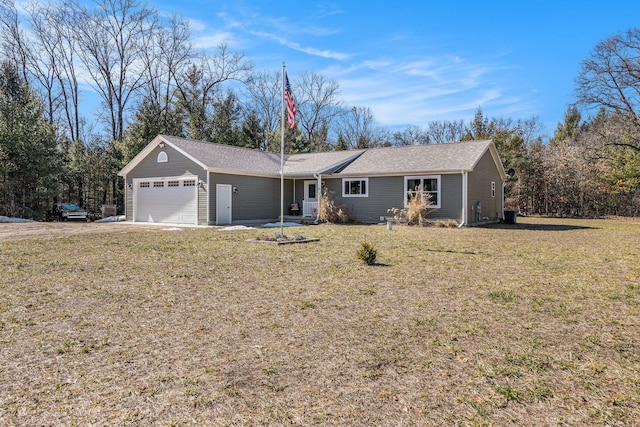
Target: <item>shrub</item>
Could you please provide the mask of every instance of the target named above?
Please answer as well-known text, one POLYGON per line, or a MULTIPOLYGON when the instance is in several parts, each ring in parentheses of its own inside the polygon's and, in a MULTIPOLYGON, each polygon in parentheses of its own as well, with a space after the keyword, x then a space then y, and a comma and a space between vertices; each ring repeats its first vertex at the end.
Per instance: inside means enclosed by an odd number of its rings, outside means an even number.
POLYGON ((376 261, 377 255, 377 250, 371 243, 364 241, 361 246, 357 253, 358 258, 363 261, 368 265, 374 265, 376 261))
POLYGON ((321 222, 336 223, 348 223, 353 221, 347 211, 346 206, 337 205, 333 197, 334 193, 326 188, 324 188, 320 197, 319 210, 319 219, 321 222))

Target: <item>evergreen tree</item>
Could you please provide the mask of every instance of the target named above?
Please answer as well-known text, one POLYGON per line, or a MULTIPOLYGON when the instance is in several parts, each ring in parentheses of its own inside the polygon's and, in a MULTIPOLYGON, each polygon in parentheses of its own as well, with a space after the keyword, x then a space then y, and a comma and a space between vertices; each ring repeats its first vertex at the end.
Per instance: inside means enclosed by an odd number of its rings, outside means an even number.
POLYGON ((473 120, 469 124, 469 126, 462 139, 467 141, 470 140, 482 140, 491 138, 491 132, 489 119, 486 116, 485 117, 481 107, 478 107, 475 114, 473 120))
POLYGON ((263 128, 257 115, 254 111, 250 111, 246 116, 242 125, 242 145, 246 147, 262 150, 265 150, 267 145, 266 136, 263 128))
POLYGON ((341 151, 348 150, 349 148, 348 143, 343 134, 339 133, 335 147, 336 152, 337 151, 341 151))
POLYGON ((32 217, 42 217, 50 198, 57 192, 61 167, 61 159, 58 151, 54 128, 45 117, 45 109, 42 102, 31 89, 26 81, 19 77, 18 71, 14 65, 4 62, 0 68, 0 214, 9 216, 32 217))
POLYGON ((135 157, 151 140, 160 134, 174 136, 182 136, 182 115, 170 105, 163 110, 152 98, 146 97, 135 114, 133 123, 127 129, 123 141, 119 143, 119 148, 122 153, 122 167, 135 157))
POLYGON ((552 139, 550 140, 550 144, 554 145, 563 143, 576 141, 578 137, 580 130, 581 115, 578 109, 574 106, 569 106, 564 116, 564 120, 562 123, 558 123, 557 128, 552 139))
POLYGON ((206 139, 220 144, 240 146, 244 146, 244 142, 242 139, 242 128, 240 124, 240 109, 237 103, 236 97, 233 93, 229 93, 223 101, 215 103, 214 108, 214 112, 211 125, 211 132, 213 134, 206 139))

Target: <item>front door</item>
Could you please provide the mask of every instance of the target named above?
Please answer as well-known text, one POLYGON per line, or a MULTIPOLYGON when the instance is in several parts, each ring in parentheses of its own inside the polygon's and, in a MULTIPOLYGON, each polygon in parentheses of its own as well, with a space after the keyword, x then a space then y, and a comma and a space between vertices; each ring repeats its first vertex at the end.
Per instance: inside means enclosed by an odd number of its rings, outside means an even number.
POLYGON ((314 181, 304 181, 304 200, 308 202, 317 202, 317 181, 313 180, 314 181))
POLYGON ((232 186, 225 184, 216 184, 216 225, 226 225, 232 223, 232 186))
POLYGON ((316 216, 318 198, 317 189, 317 180, 304 180, 304 189, 303 212, 303 216, 307 217, 311 217, 316 216))

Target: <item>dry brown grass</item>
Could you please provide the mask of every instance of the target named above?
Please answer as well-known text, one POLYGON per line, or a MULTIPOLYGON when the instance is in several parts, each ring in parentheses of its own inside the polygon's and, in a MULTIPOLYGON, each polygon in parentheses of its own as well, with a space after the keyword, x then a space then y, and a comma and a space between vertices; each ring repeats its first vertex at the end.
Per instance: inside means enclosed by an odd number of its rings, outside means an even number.
POLYGON ((518 225, 468 229, 361 226, 319 226, 294 230, 322 240, 313 244, 276 246, 245 243, 260 231, 221 232, 215 229, 170 231, 129 228, 124 232, 0 240, 0 425, 354 425, 358 426, 489 425, 604 425, 637 426, 640 413, 640 225, 635 221, 520 220, 518 225), (364 238, 377 247, 379 266, 365 266, 355 255, 364 238))

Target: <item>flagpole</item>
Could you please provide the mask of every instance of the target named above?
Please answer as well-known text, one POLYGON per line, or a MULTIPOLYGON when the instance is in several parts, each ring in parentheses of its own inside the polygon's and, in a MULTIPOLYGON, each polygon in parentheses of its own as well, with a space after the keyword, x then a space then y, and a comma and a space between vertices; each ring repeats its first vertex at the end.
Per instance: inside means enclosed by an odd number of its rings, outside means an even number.
POLYGON ((285 63, 283 60, 282 69, 282 79, 281 98, 282 102, 281 115, 281 141, 280 172, 280 203, 281 207, 280 212, 280 235, 284 236, 283 228, 284 226, 284 173, 283 169, 284 165, 284 145, 285 125, 284 121, 285 111, 285 101, 284 97, 285 89, 285 63))

